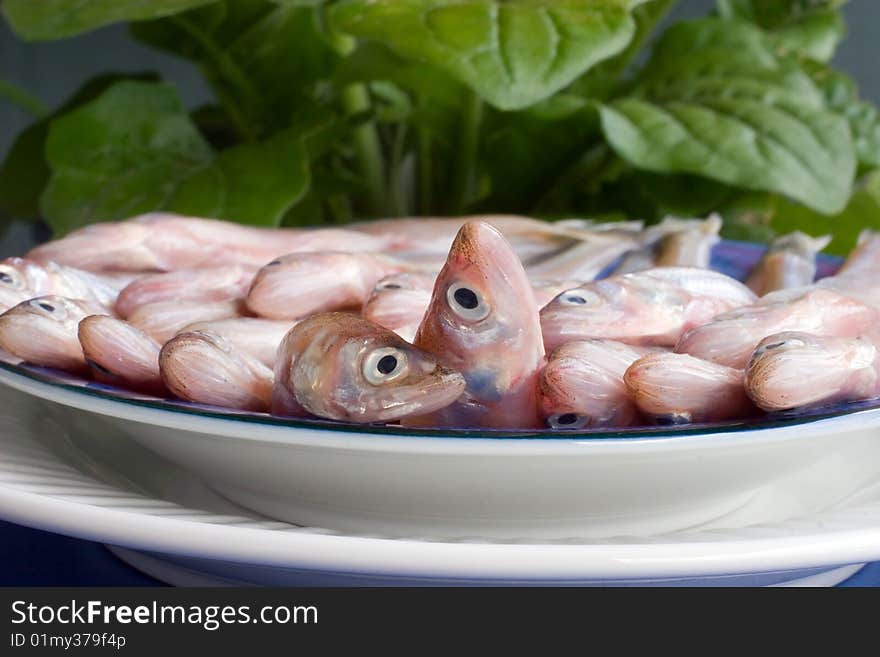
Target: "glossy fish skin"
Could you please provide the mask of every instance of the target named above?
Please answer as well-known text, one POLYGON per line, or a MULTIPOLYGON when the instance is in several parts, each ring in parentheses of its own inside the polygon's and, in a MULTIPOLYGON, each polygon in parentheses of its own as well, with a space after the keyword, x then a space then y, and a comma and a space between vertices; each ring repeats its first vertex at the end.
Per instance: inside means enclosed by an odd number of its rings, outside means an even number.
POLYGON ((400 337, 409 342, 413 341, 417 330, 430 303, 435 277, 428 274, 409 272, 387 276, 379 281, 364 304, 361 313, 364 318, 397 333, 400 337))
POLYGON ((197 322, 212 321, 240 317, 243 304, 241 300, 229 300, 207 303, 179 303, 171 301, 152 303, 139 306, 128 316, 127 321, 149 335, 160 344, 164 344, 187 326, 197 322))
POLYGON ((537 378, 545 359, 540 324, 531 285, 517 255, 498 231, 487 223, 471 222, 462 227, 451 248, 446 264, 436 280, 430 306, 418 330, 414 344, 439 358, 442 365, 462 373, 467 383, 466 393, 453 404, 435 413, 407 419, 406 423, 415 426, 451 426, 513 428, 540 427, 536 390, 537 378))
POLYGON ((179 333, 199 331, 209 333, 220 336, 230 343, 235 349, 248 355, 270 368, 274 366, 275 358, 278 347, 286 334, 297 322, 289 320, 272 320, 249 317, 234 317, 232 318, 197 322, 187 325, 179 333))
POLYGON ((853 280, 864 280, 868 278, 876 278, 880 271, 880 231, 866 229, 861 232, 856 247, 850 254, 838 272, 837 276, 844 276, 853 280))
POLYGON ((193 331, 177 335, 163 346, 159 358, 159 366, 163 383, 173 394, 182 399, 198 403, 249 411, 264 412, 270 409, 274 379, 272 370, 257 360, 238 350, 221 336, 205 331, 193 331))
POLYGON ((641 414, 659 424, 682 424, 721 421, 753 416, 755 409, 744 391, 742 370, 727 367, 682 354, 664 352, 647 355, 635 361, 625 372, 624 381, 631 397, 641 414))
POLYGON ((667 217, 659 223, 646 228, 641 235, 641 246, 625 255, 610 275, 615 276, 661 267, 693 267, 707 269, 710 265, 712 247, 720 241, 719 233, 722 223, 721 218, 714 214, 705 219, 682 219, 674 217, 667 217))
POLYGON ((880 355, 875 344, 861 337, 847 338, 814 335, 796 331, 788 331, 766 337, 757 347, 749 363, 745 376, 746 391, 757 406, 766 411, 776 411, 826 405, 839 402, 858 401, 880 397, 880 355))
POLYGON ((86 362, 78 337, 78 324, 86 316, 105 312, 104 308, 88 301, 70 299, 54 295, 47 295, 22 302, 0 315, 0 348, 24 361, 37 365, 74 372, 86 370, 86 362))
POLYGON ((120 291, 127 281, 127 277, 114 277, 97 275, 90 272, 60 265, 53 262, 42 264, 26 258, 10 257, 0 262, 0 312, 23 301, 40 296, 54 295, 86 300, 111 308, 120 291))
POLYGON ((767 295, 754 304, 717 316, 710 322, 692 329, 683 335, 676 346, 675 351, 738 369, 745 369, 754 350, 766 336, 786 331, 802 331, 822 335, 848 337, 860 335, 879 320, 878 310, 833 290, 813 286, 806 288, 778 291, 767 295))
POLYGON ((78 325, 78 336, 83 353, 95 379, 108 384, 127 387, 143 393, 161 395, 164 391, 159 370, 159 354, 162 346, 141 330, 125 321, 105 315, 91 315, 83 319, 78 325))
POLYGON ((652 349, 635 347, 614 341, 599 339, 571 342, 560 347, 551 353, 539 379, 538 388, 542 414, 547 425, 553 429, 574 429, 604 427, 627 427, 637 423, 638 412, 629 395, 623 380, 624 373, 633 362, 652 351, 652 349))
POLYGON ((273 413, 283 415, 312 414, 319 417, 362 423, 395 421, 420 413, 432 412, 454 402, 464 390, 465 382, 460 374, 439 365, 434 357, 406 342, 394 333, 356 315, 335 312, 316 315, 302 321, 289 332, 279 348, 274 371, 276 381, 272 407, 273 413))
POLYGON ((292 254, 278 258, 261 268, 255 278, 247 297, 247 305, 250 311, 262 317, 273 319, 297 319, 320 312, 361 308, 378 282, 387 276, 413 268, 388 257, 376 254, 341 252, 326 252, 310 254, 292 254))
POLYGON ((531 279, 544 279, 590 281, 594 279, 623 254, 630 251, 639 244, 635 237, 599 233, 594 236, 575 243, 561 251, 533 262, 526 262, 526 271, 531 279))
POLYGON ((597 338, 616 340, 635 345, 674 346, 681 335, 691 327, 702 324, 718 314, 754 301, 754 295, 738 281, 718 273, 696 268, 665 267, 636 272, 597 281, 563 292, 540 310, 545 347, 549 351, 567 342, 597 338))
POLYGON ((200 269, 185 269, 172 272, 147 275, 140 277, 128 285, 120 292, 115 304, 115 310, 119 316, 124 318, 135 312, 138 307, 147 304, 172 301, 180 303, 190 303, 223 301, 245 297, 257 271, 255 267, 240 265, 225 265, 200 269))
POLYGON ((666 232, 659 238, 655 267, 686 267, 709 268, 712 247, 720 241, 719 233, 722 226, 722 220, 719 215, 713 214, 703 220, 683 220, 669 217, 658 225, 661 231, 665 228, 666 232))
POLYGON ((351 250, 379 251, 393 246, 394 237, 371 236, 345 229, 273 229, 245 226, 224 221, 162 213, 149 213, 122 222, 93 224, 33 249, 27 256, 41 262, 53 261, 92 271, 125 270, 147 272, 173 271, 178 269, 214 266, 219 262, 240 264, 258 267, 285 253, 316 251, 343 248, 351 250))
POLYGON ((816 255, 830 243, 831 236, 818 237, 814 238, 799 231, 795 231, 777 238, 773 240, 762 258, 749 275, 746 283, 759 297, 776 290, 803 287, 811 284, 815 278, 816 268, 816 255))

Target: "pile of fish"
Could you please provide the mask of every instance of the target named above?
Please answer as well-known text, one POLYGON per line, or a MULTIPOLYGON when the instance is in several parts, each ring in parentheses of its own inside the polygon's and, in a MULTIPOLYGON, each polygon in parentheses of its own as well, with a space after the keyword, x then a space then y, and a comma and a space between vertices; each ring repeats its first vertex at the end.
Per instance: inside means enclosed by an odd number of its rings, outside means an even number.
POLYGON ((596 223, 579 219, 545 222, 519 216, 389 219, 336 228, 266 229, 169 214, 148 214, 122 222, 91 225, 0 264, 0 349, 21 361, 89 376, 99 382, 159 397, 292 417, 317 417, 359 423, 399 423, 405 426, 561 430, 717 421, 758 416, 764 412, 880 397, 880 235, 866 232, 837 275, 815 281, 816 255, 829 241, 793 232, 772 243, 745 283, 709 269, 710 251, 719 240, 720 219, 669 219, 646 228, 639 222, 596 223))

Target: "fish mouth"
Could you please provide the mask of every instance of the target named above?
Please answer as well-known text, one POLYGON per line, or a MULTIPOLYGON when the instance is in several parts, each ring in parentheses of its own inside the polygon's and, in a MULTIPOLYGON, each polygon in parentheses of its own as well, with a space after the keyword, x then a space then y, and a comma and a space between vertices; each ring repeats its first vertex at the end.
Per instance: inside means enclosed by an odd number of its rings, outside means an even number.
POLYGON ((390 400, 386 400, 374 421, 381 422, 389 422, 413 415, 427 414, 444 408, 459 399, 466 389, 466 382, 464 378, 459 372, 438 366, 426 379, 398 389, 390 400))

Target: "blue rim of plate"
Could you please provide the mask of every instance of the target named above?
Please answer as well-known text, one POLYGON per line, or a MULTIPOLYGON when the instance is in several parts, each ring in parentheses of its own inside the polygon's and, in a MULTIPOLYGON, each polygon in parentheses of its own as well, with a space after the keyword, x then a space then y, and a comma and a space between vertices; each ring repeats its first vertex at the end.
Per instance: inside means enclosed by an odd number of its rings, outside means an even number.
MULTIPOLYGON (((698 423, 676 426, 649 425, 636 427, 563 430, 535 429, 521 429, 407 428, 389 424, 360 424, 315 418, 288 418, 259 413, 199 404, 175 399, 165 399, 142 394, 89 380, 67 372, 21 363, 13 364, 0 360, 0 370, 34 381, 91 397, 127 405, 191 416, 279 427, 388 436, 434 438, 485 438, 498 440, 511 439, 517 440, 530 439, 571 441, 595 440, 600 441, 657 439, 725 433, 741 433, 765 429, 795 426, 880 409, 880 399, 847 403, 796 411, 788 411, 722 422, 698 423)), ((750 243, 724 240, 712 250, 712 269, 740 278, 760 259, 763 247, 750 243)), ((816 265, 818 278, 833 274, 842 261, 839 257, 820 255, 816 265)))

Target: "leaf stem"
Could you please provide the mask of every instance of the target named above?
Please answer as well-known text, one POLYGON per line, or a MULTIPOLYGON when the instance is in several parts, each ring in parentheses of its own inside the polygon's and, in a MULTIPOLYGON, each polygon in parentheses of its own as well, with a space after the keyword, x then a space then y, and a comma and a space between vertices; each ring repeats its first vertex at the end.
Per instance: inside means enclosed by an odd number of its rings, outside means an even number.
MULTIPOLYGON (((235 91, 235 95, 224 90, 220 85, 214 84, 214 91, 242 137, 250 141, 256 140, 257 132, 246 108, 258 104, 260 96, 244 72, 233 59, 216 43, 212 37, 187 18, 178 15, 168 17, 170 21, 198 43, 203 49, 207 59, 220 78, 226 81, 235 91)), ((205 75, 210 80, 215 76, 205 75)))
POLYGON ((31 115, 36 118, 43 118, 48 115, 49 109, 41 100, 22 89, 4 80, 0 80, 0 97, 4 97, 12 103, 31 115))
POLYGON ((480 130, 483 112, 483 102, 480 96, 472 91, 467 91, 467 96, 464 103, 456 167, 453 172, 451 213, 460 215, 474 195, 476 179, 477 160, 480 130))
POLYGON ((421 125, 418 129, 417 141, 418 140, 419 200, 419 212, 423 215, 428 215, 432 213, 433 197, 433 172, 431 134, 429 129, 421 125))
MULTIPOLYGON (((357 126, 354 131, 354 143, 358 167, 367 187, 369 212, 375 216, 381 216, 385 210, 385 194, 386 190, 383 153, 376 127, 371 120, 357 126)), ((365 84, 349 84, 342 92, 343 107, 348 115, 352 115, 371 112, 371 104, 369 92, 365 84)))

